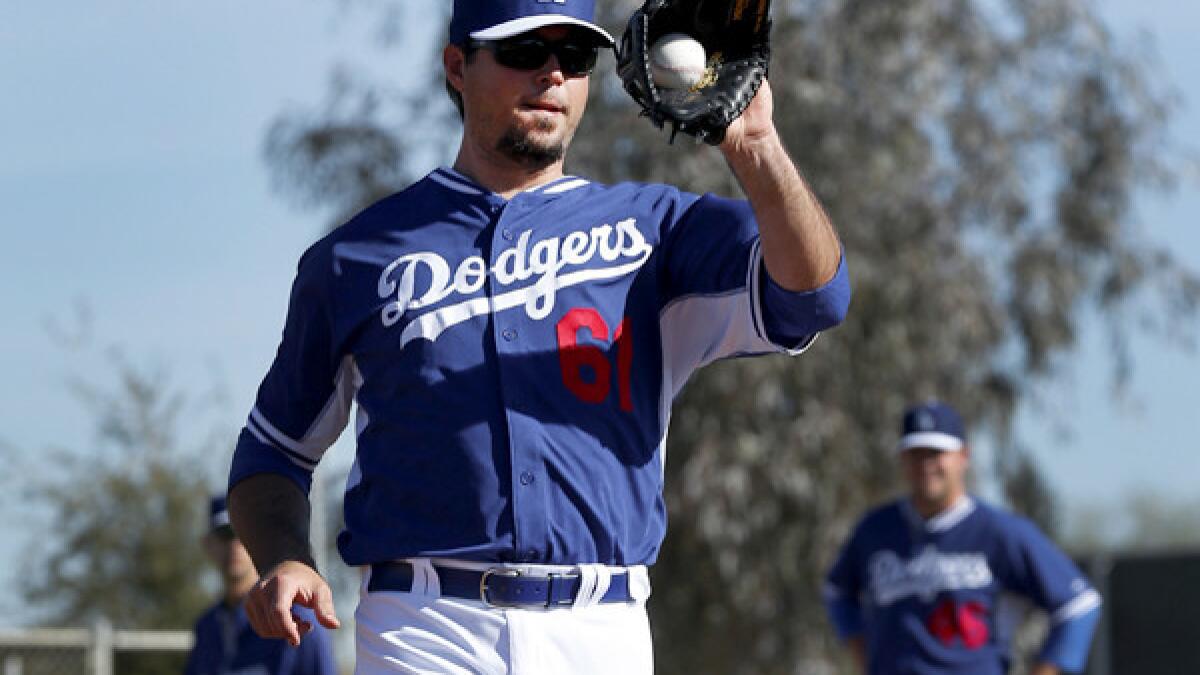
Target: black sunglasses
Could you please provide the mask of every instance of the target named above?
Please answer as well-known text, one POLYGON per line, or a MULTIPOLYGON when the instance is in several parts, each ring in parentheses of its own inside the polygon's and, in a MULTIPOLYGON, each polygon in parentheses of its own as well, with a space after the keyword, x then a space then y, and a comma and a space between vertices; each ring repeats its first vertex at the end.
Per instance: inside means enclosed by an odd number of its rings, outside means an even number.
POLYGON ((596 63, 598 48, 596 44, 583 40, 570 38, 552 42, 536 36, 516 36, 500 40, 482 40, 472 39, 468 42, 469 47, 486 49, 492 52, 497 63, 516 70, 531 71, 543 67, 551 54, 555 56, 564 75, 568 77, 581 77, 591 73, 596 63))

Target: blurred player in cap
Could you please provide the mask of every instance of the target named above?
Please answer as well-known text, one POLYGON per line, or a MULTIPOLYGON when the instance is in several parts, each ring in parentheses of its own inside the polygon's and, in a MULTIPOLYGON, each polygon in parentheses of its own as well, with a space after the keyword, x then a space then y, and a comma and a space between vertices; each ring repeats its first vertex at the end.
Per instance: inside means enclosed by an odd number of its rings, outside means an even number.
POLYGON ((904 415, 902 436, 896 448, 909 495, 870 511, 857 526, 827 577, 825 596, 828 613, 839 637, 846 642, 867 674, 874 675, 1001 675, 1009 670, 1011 636, 1021 609, 1010 596, 1022 596, 1049 614, 1050 632, 1030 673, 1044 675, 1083 670, 1102 600, 1076 566, 1030 522, 967 495, 966 478, 970 457, 964 426, 956 411, 944 403, 930 402, 912 408, 904 415))
MULTIPOLYGON (((243 604, 244 599, 259 577, 248 553, 231 529, 224 495, 211 498, 209 509, 209 530, 205 537, 204 546, 207 555, 218 571, 222 585, 222 598, 200 617, 194 628, 195 642, 185 669, 185 675, 335 675, 335 670, 328 632, 319 626, 299 647, 293 647, 282 641, 262 639, 251 629, 243 604)), ((296 614, 299 619, 313 625, 315 621, 310 611, 298 607, 296 614)))
POLYGON ((591 72, 613 38, 594 23, 593 0, 455 0, 442 62, 446 80, 462 115, 463 135, 456 160, 364 210, 307 251, 300 262, 281 343, 238 443, 230 476, 231 515, 263 576, 247 605, 259 633, 299 643, 305 631, 291 620, 292 603, 311 606, 325 626, 337 626, 329 586, 316 570, 307 542, 312 472, 357 406, 355 461, 345 491, 341 557, 365 572, 355 621, 358 672, 544 675, 644 675, 654 668, 645 602, 650 594, 648 567, 656 560, 667 524, 661 482, 671 402, 695 369, 720 358, 771 353, 798 354, 845 315, 851 290, 836 233, 785 151, 773 123, 767 86, 727 132, 721 152, 748 194, 747 201, 691 194, 669 185, 628 182, 607 185, 564 173, 565 155, 586 107, 591 72))

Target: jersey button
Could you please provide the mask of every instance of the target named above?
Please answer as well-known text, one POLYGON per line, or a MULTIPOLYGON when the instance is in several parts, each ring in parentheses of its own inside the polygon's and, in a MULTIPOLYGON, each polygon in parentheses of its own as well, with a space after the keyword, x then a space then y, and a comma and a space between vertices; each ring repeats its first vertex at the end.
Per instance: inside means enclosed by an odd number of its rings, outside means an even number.
POLYGON ((529 485, 534 482, 535 476, 530 472, 526 471, 526 472, 521 473, 519 480, 522 485, 529 485))
POLYGON ((503 338, 507 341, 513 341, 517 336, 516 330, 512 329, 505 329, 502 334, 503 338))
POLYGON ((502 237, 506 240, 511 241, 514 239, 514 233, 509 229, 503 229, 501 233, 502 237))

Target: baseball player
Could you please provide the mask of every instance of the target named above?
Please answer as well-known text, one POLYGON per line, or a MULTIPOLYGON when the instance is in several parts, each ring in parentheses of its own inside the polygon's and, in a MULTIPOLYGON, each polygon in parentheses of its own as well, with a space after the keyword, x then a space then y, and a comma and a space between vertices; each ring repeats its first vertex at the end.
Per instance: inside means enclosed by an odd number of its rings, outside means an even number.
POLYGON ((281 343, 238 443, 229 480, 233 521, 262 574, 247 607, 260 634, 299 643, 308 626, 290 612, 294 604, 312 607, 322 625, 337 627, 329 590, 308 550, 307 497, 313 469, 347 422, 352 400, 357 403, 356 456, 346 487, 340 554, 364 574, 355 620, 358 673, 650 673, 653 666, 645 602, 650 593, 647 566, 655 562, 666 527, 662 488, 665 439, 672 400, 695 368, 724 357, 805 350, 819 332, 841 322, 849 301, 848 277, 836 233, 779 142, 768 87, 730 128, 720 149, 750 198, 748 202, 685 193, 669 185, 602 184, 564 173, 564 155, 582 115, 598 50, 612 46, 611 36, 593 23, 593 0, 455 0, 443 62, 448 89, 460 105, 465 129, 456 160, 359 214, 309 249, 300 260, 281 343))
MULTIPOLYGON (((221 495, 212 498, 209 505, 209 530, 204 541, 205 552, 220 574, 223 590, 221 599, 198 619, 194 629, 195 642, 185 667, 185 675, 336 675, 328 632, 319 626, 298 646, 294 647, 282 641, 263 639, 252 630, 242 603, 258 577, 247 551, 235 536, 230 526, 225 497, 221 495)), ((296 611, 302 620, 313 626, 314 620, 310 609, 300 608, 296 611)))
POLYGON ((1052 627, 1031 673, 1041 675, 1083 670, 1102 599, 1075 565, 1030 522, 968 496, 964 485, 970 454, 963 425, 956 411, 945 403, 931 402, 911 408, 903 418, 903 434, 896 448, 910 495, 872 510, 860 521, 829 573, 825 593, 827 609, 838 636, 848 644, 866 673, 873 675, 999 675, 1009 670, 1009 641, 1023 609, 1021 597, 1047 612, 1052 627))

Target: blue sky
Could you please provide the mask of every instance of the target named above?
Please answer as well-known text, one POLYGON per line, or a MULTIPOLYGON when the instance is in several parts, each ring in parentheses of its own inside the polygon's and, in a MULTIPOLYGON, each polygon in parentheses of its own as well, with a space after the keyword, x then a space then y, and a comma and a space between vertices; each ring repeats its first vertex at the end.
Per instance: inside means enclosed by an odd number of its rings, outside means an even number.
MULTIPOLYGON (((1200 381, 1200 358, 1186 351, 1168 348, 1164 342, 1142 336, 1134 341, 1135 374, 1126 397, 1115 401, 1111 395, 1111 366, 1106 339, 1094 325, 1086 335, 1081 349, 1061 380, 1047 387, 1039 405, 1023 409, 1017 425, 1069 508, 1086 504, 1110 504, 1129 492, 1148 492, 1169 499, 1194 501, 1197 495, 1196 470, 1200 465, 1196 452, 1195 382, 1200 381), (1065 421, 1073 429, 1065 439, 1054 427, 1065 421)), ((1150 0, 1104 0, 1096 4, 1123 44, 1135 47, 1151 35, 1157 44, 1157 71, 1183 98, 1173 129, 1174 151, 1181 156, 1200 150, 1200 43, 1194 33, 1200 22, 1200 4, 1150 0)), ((1185 179, 1173 195, 1144 194, 1136 217, 1146 237, 1165 246, 1194 270, 1200 270, 1200 231, 1196 227, 1200 204, 1200 172, 1194 162, 1184 168, 1185 179)))
MULTIPOLYGON (((98 345, 120 344, 135 363, 161 365, 184 390, 225 385, 229 424, 239 424, 275 348, 295 259, 324 226, 322 214, 293 210, 271 190, 260 152, 268 122, 283 109, 322 102, 330 67, 337 62, 367 64, 401 82, 412 72, 396 52, 375 52, 368 12, 345 19, 339 2, 324 0, 183 3, 77 2, 0 3, 0 227, 8 239, 0 254, 6 333, 0 367, 8 382, 0 391, 0 439, 32 459, 46 446, 86 447, 94 433, 88 413, 68 393, 66 382, 72 375, 101 380, 112 374, 100 350, 66 351, 48 337, 46 322, 75 327, 81 300, 91 309, 91 331, 98 345)), ((1107 394, 1109 364, 1100 333, 1091 331, 1066 380, 1048 387, 1045 405, 1022 411, 1019 427, 1068 505, 1102 501, 1126 491, 1150 487, 1166 496, 1191 496, 1195 471, 1164 471, 1164 467, 1196 467, 1191 445, 1196 429, 1187 384, 1200 380, 1200 360, 1145 339, 1135 342, 1137 369, 1131 390, 1140 410, 1113 404, 1107 394), (1054 420, 1066 420, 1075 432, 1066 440, 1054 432, 1054 420)), ((1157 35, 1163 72, 1188 99, 1200 103, 1200 44, 1191 33, 1200 22, 1200 5, 1161 0, 1107 0, 1100 5, 1128 44, 1142 27, 1157 35)), ((1200 201, 1187 187, 1173 198, 1151 197, 1139 211, 1146 233, 1200 268, 1200 237, 1192 226, 1200 201)), ((17 555, 35 533, 9 522, 0 551, 0 598, 13 596, 17 555)), ((1174 135, 1200 146, 1200 117, 1195 103, 1180 113, 1174 135)), ((22 621, 21 608, 4 601, 5 623, 22 621)), ((0 498, 0 517, 13 504, 0 498)))

